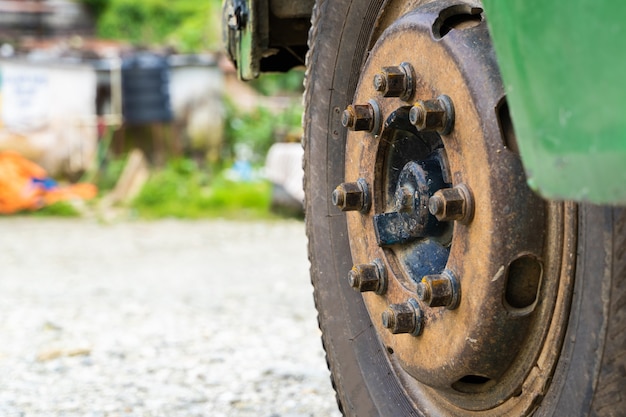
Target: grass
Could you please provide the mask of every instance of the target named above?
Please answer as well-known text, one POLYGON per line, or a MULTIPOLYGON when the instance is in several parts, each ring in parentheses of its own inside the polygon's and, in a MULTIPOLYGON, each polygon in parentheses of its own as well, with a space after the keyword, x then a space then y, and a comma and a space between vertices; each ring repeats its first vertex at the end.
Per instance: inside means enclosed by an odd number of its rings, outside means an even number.
POLYGON ((81 217, 82 215, 70 202, 61 201, 43 207, 35 211, 26 211, 18 213, 21 215, 27 214, 32 215, 38 217, 63 217, 70 218, 81 217))
POLYGON ((131 207, 138 216, 145 219, 178 218, 194 219, 205 218, 252 219, 266 219, 274 217, 269 210, 271 194, 271 185, 266 181, 239 182, 227 179, 222 173, 210 178, 207 173, 199 169, 193 161, 186 159, 178 159, 170 162, 164 170, 154 173, 137 198, 132 202, 131 207))

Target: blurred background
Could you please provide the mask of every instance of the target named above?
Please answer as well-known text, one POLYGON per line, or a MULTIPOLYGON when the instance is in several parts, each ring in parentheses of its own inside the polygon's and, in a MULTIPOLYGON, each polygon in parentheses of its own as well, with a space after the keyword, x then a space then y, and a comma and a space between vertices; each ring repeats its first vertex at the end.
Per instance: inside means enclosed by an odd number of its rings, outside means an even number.
POLYGON ((266 75, 251 83, 242 83, 221 49, 221 0, 0 0, 0 316, 0 416, 338 416, 321 345, 309 280, 303 214, 301 126, 303 69, 266 75))
MULTIPOLYGON (((0 152, 7 151, 2 165, 17 165, 26 177, 51 180, 37 185, 37 195, 6 196, 8 188, 19 194, 17 187, 6 187, 0 199, 0 212, 7 213, 37 209, 67 215, 89 213, 106 218, 129 215, 144 218, 176 217, 180 218, 219 217, 271 218, 275 214, 300 215, 302 202, 300 131, 303 70, 267 75, 252 83, 239 83, 234 69, 221 51, 221 1, 167 0, 1 0, 0 5, 0 152), (18 155, 46 171, 26 169, 18 155), (73 184, 90 184, 72 188, 73 184), (77 203, 79 197, 88 204, 77 203), (46 192, 58 185, 52 194, 46 192)), ((0 168, 0 184, 17 181, 15 168, 0 168)))

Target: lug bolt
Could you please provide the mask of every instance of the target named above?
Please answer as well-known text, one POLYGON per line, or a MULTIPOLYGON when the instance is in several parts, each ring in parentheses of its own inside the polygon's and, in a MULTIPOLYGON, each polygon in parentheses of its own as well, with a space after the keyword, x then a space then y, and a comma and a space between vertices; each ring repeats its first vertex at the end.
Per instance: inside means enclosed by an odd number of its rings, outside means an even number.
POLYGON ((395 197, 397 202, 397 207, 398 211, 405 212, 409 212, 413 211, 414 195, 414 190, 410 187, 404 186, 397 189, 395 197))
POLYGON ((379 115, 377 115, 377 107, 372 102, 362 105, 348 105, 344 111, 342 117, 342 125, 347 128, 353 131, 366 131, 370 132, 374 131, 378 123, 379 115))
POLYGON ((429 212, 440 221, 450 221, 457 220, 463 222, 468 222, 473 217, 473 200, 472 193, 465 184, 461 184, 452 188, 441 189, 434 193, 429 199, 429 212))
POLYGON ((394 334, 409 333, 417 337, 422 332, 424 319, 423 313, 418 303, 415 299, 409 299, 408 302, 400 304, 391 304, 382 314, 382 325, 392 333, 394 334))
POLYGON ((375 90, 379 92, 384 92, 387 88, 387 79, 384 73, 379 73, 374 76, 374 78, 373 82, 375 90))
POLYGON ((452 271, 446 270, 442 274, 430 275, 424 276, 422 280, 417 286, 417 291, 418 298, 430 307, 445 307, 451 310, 457 308, 460 301, 460 286, 458 281, 452 271))
POLYGON ((342 211, 358 211, 365 212, 369 211, 370 203, 370 199, 369 188, 365 180, 361 178, 357 182, 345 183, 338 185, 332 193, 331 198, 332 204, 339 208, 342 211))
POLYGON ((381 92, 384 97, 398 97, 404 93, 406 88, 406 73, 399 67, 383 67, 381 72, 374 79, 374 86, 377 91, 381 92))
POLYGON ((410 64, 405 62, 397 66, 383 67, 380 72, 374 76, 373 82, 375 90, 381 93, 385 97, 399 97, 404 100, 408 100, 412 95, 414 91, 414 72, 413 68, 410 64))
POLYGON ((348 275, 348 279, 351 287, 360 292, 375 292, 381 295, 385 293, 387 288, 387 279, 385 265, 378 259, 373 262, 368 264, 359 264, 354 266, 350 271, 348 275))
POLYGON ((418 101, 414 104, 409 113, 409 121, 416 127, 418 131, 431 132, 438 132, 442 134, 449 134, 452 130, 454 123, 454 109, 452 101, 448 96, 443 95, 433 100, 418 101))

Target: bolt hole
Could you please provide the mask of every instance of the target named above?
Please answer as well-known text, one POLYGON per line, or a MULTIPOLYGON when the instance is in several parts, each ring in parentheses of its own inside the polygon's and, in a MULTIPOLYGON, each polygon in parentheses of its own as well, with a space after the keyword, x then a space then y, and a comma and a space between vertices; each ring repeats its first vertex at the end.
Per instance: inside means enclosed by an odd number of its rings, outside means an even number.
POLYGON ((475 385, 484 384, 490 381, 490 378, 478 375, 466 375, 459 380, 459 382, 467 384, 473 384, 475 385))
POLYGON ((389 347, 386 347, 387 352, 390 354, 394 354, 394 352, 393 348, 392 348, 388 346, 389 347))
POLYGON ((513 309, 526 309, 532 306, 535 302, 537 298, 542 275, 542 266, 539 260, 530 255, 525 255, 518 258, 511 263, 508 270, 505 292, 505 300, 507 305, 513 309))
POLYGON ((463 393, 475 393, 484 392, 496 383, 491 379, 487 377, 479 375, 466 375, 460 379, 456 382, 452 384, 452 388, 457 391, 463 393))
POLYGON ((513 125, 509 109, 508 103, 506 97, 501 99, 501 100, 496 109, 498 121, 503 141, 504 146, 513 152, 519 154, 519 150, 513 125))
POLYGON ((436 39, 440 39, 447 35, 452 30, 465 30, 479 25, 482 21, 482 8, 472 7, 468 5, 455 5, 444 10, 440 13, 433 26, 433 35, 436 39))

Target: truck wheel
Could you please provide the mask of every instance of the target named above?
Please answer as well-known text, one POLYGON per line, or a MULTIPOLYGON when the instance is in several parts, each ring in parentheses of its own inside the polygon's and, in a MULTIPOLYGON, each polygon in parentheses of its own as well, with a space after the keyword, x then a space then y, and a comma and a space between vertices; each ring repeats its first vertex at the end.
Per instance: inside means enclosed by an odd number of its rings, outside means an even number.
POLYGON ((373 0, 318 0, 313 14, 307 72, 304 123, 306 215, 312 278, 322 337, 340 409, 348 416, 581 416, 626 416, 626 290, 625 267, 626 212, 620 209, 543 200, 528 189, 481 3, 452 0, 425 1, 373 0))

